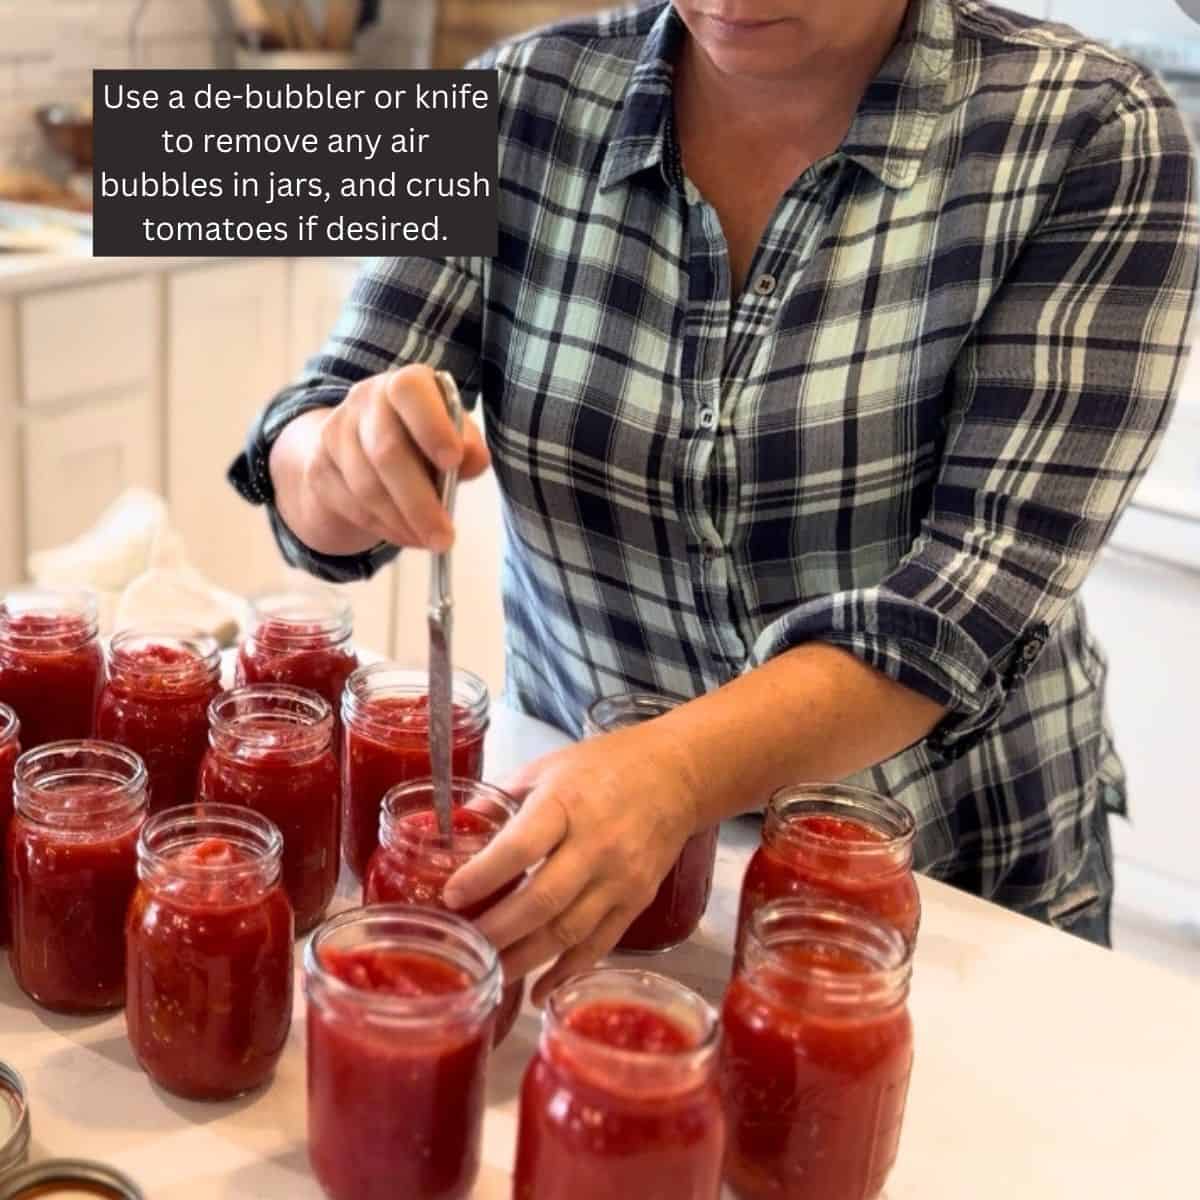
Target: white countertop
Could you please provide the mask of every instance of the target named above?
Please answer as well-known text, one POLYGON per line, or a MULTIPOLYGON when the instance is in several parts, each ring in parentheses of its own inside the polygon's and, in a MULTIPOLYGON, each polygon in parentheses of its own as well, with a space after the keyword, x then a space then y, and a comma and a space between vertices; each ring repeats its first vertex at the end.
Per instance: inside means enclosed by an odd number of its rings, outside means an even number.
MULTIPOLYGON (((912 993, 917 1060, 899 1159, 886 1191, 887 1200, 1127 1200, 1195 1195, 1196 1080, 1200 1077, 1200 986, 1123 956, 1108 953, 936 883, 921 880, 924 913, 912 993)), ((24 1073, 31 1092, 35 1157, 78 1155, 102 1159, 132 1174, 153 1200, 321 1200, 306 1161, 303 1009, 298 989, 297 1017, 277 1077, 267 1090, 233 1104, 208 1105, 179 1101, 156 1090, 134 1065, 121 1016, 81 1021, 35 1011, 18 990, 6 964, 0 968, 0 1055, 24 1073)), ((723 830, 714 898, 701 930, 687 946, 651 962, 717 1001, 724 986, 742 868, 757 836, 752 823, 738 822, 723 830)), ((478 1200, 509 1200, 518 1085, 537 1038, 537 1015, 528 1010, 494 1058, 478 1200)), ((500 782, 511 767, 562 742, 561 734, 499 709, 489 735, 487 776, 500 782)))
POLYGON ((143 258, 98 258, 91 255, 91 241, 82 240, 76 253, 0 254, 0 293, 34 291, 50 288, 102 282, 109 278, 186 266, 196 266, 216 263, 226 260, 197 257, 143 258))
MULTIPOLYGON (((240 260, 216 257, 175 256, 165 257, 92 257, 90 239, 81 239, 74 251, 32 254, 0 254, 0 297, 6 293, 31 292, 52 288, 85 285, 123 276, 165 271, 178 268, 211 266, 240 260)), ((362 262, 362 258, 321 256, 330 261, 362 262)))

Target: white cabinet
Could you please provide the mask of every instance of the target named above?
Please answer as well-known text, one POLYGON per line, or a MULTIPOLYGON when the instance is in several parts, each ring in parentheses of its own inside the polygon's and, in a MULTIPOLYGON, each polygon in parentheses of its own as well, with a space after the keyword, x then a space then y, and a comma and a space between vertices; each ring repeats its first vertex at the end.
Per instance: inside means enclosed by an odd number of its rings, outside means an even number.
POLYGON ((336 324, 359 270, 358 263, 351 260, 304 259, 293 262, 289 312, 289 371, 299 373, 309 357, 319 351, 336 324))
MULTIPOLYGON (((1108 700, 1116 743, 1128 774, 1131 820, 1114 822, 1114 846, 1121 865, 1117 875, 1122 904, 1166 920, 1192 920, 1200 925, 1200 805, 1196 805, 1187 750, 1196 737, 1196 681, 1200 676, 1200 569, 1171 565, 1111 548, 1103 554, 1085 585, 1084 596, 1091 627, 1106 652, 1110 665, 1108 700)), ((1199 526, 1190 537, 1200 547, 1199 526)))
POLYGON ((57 547, 82 535, 104 509, 125 490, 134 486, 159 491, 161 454, 157 434, 158 422, 147 415, 157 409, 144 391, 134 390, 86 407, 48 414, 24 415, 24 488, 27 549, 31 552, 57 547))
POLYGON ((18 432, 19 376, 16 306, 14 301, 0 299, 0 586, 20 579, 24 544, 20 458, 18 432))
POLYGON ((161 301, 158 281, 147 275, 31 295, 16 301, 16 351, 20 363, 18 393, 23 450, 24 552, 49 548, 78 537, 125 488, 136 486, 159 490, 162 478, 161 301))
POLYGON ((167 496, 172 518, 196 566, 215 583, 244 595, 278 586, 283 566, 262 513, 255 513, 232 491, 224 474, 241 446, 254 413, 287 381, 288 264, 281 260, 211 265, 174 272, 167 281, 167 496))
POLYGON ((143 275, 119 280, 37 294, 24 298, 20 304, 20 353, 23 372, 23 403, 30 409, 84 404, 138 388, 147 391, 157 407, 160 348, 161 305, 158 278, 143 275))

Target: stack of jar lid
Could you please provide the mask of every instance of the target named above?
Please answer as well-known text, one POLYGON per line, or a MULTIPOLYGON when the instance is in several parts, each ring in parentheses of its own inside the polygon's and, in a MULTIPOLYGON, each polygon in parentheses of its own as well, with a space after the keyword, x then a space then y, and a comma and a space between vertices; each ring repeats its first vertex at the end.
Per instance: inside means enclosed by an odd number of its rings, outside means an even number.
POLYGON ((94 1197, 103 1200, 145 1200, 142 1191, 126 1176, 102 1164, 75 1159, 58 1159, 27 1165, 31 1135, 31 1124, 26 1087, 19 1073, 4 1062, 0 1062, 0 1200, 81 1200, 94 1197))

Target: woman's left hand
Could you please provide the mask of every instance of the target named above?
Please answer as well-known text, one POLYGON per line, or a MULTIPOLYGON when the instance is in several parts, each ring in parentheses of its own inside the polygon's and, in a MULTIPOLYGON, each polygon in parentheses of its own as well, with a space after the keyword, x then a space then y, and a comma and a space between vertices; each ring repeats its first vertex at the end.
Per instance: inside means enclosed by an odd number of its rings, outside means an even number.
POLYGON ((587 740, 538 759, 509 781, 508 791, 523 802, 520 812, 485 851, 460 869, 448 884, 444 899, 453 908, 467 907, 529 871, 525 884, 485 913, 477 925, 500 951, 506 979, 519 979, 546 962, 557 960, 534 988, 533 1001, 539 1005, 558 983, 587 969, 610 952, 635 918, 647 907, 690 836, 696 833, 699 807, 692 771, 681 747, 652 722, 587 740))

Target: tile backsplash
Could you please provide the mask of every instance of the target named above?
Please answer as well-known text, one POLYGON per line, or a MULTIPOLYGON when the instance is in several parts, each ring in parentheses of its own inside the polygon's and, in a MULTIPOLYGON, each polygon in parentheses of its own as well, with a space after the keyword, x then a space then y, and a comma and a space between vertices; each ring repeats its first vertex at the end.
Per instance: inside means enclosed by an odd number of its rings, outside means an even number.
MULTIPOLYGON (((132 66, 180 68, 232 65, 225 0, 147 0, 136 44, 131 41, 131 28, 141 0, 0 0, 0 166, 53 166, 33 121, 34 110, 44 103, 87 99, 91 90, 90 72, 94 67, 121 68, 132 66)), ((381 0, 379 21, 360 38, 359 57, 363 67, 404 67, 429 65, 437 0, 381 0)))

